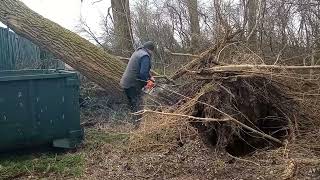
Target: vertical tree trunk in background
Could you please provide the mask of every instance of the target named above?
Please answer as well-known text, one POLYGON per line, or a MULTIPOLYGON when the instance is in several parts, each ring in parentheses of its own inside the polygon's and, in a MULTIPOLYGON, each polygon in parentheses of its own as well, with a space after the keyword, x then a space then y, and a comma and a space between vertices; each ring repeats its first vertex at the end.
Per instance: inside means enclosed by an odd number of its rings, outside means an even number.
POLYGON ((247 5, 248 11, 248 42, 251 48, 253 48, 254 51, 257 43, 257 30, 256 26, 257 16, 257 0, 248 0, 248 7, 247 5))
POLYGON ((11 29, 19 35, 28 39, 42 48, 50 52, 55 56, 71 66, 85 76, 98 84, 106 90, 109 95, 119 100, 123 100, 124 96, 119 85, 120 79, 124 71, 125 65, 119 60, 78 35, 43 17, 28 8, 25 4, 18 0, 0 0, 0 21, 5 24, 11 29))
POLYGON ((280 21, 279 27, 282 29, 280 29, 281 41, 281 45, 280 49, 282 49, 285 45, 286 47, 287 41, 287 34, 286 30, 288 22, 288 17, 287 19, 288 15, 286 14, 285 14, 287 10, 285 8, 285 1, 282 1, 278 10, 279 15, 280 19, 279 21, 280 21))
MULTIPOLYGON (((241 28, 244 30, 245 30, 248 22, 248 15, 247 0, 240 0, 240 7, 243 8, 243 20, 241 28)), ((245 31, 241 34, 239 35, 241 35, 240 38, 242 40, 246 39, 245 32, 245 31)), ((240 19, 242 18, 240 17, 239 17, 240 19)))
POLYGON ((116 54, 126 56, 130 56, 133 50, 133 41, 131 24, 130 13, 129 0, 111 0, 112 14, 113 12, 114 27, 116 43, 115 47, 116 49, 116 54))
POLYGON ((223 16, 222 10, 221 10, 224 3, 224 1, 220 0, 213 0, 215 12, 215 21, 216 30, 215 28, 216 38, 216 43, 218 43, 231 29, 231 28, 226 20, 223 16))
POLYGON ((265 0, 263 0, 261 6, 261 12, 262 16, 260 21, 258 22, 259 24, 259 31, 258 29, 260 37, 259 38, 259 44, 258 46, 262 52, 263 56, 265 51, 264 47, 264 44, 266 40, 265 40, 266 38, 264 34, 265 24, 265 20, 266 22, 265 18, 267 10, 267 1, 265 0))
POLYGON ((191 48, 193 52, 197 50, 199 48, 200 44, 199 40, 200 36, 200 28, 199 21, 198 8, 198 4, 197 0, 187 0, 187 4, 188 8, 190 22, 191 36, 191 48))
POLYGON ((213 0, 215 11, 215 22, 214 27, 215 25, 216 41, 218 42, 220 38, 221 37, 222 37, 223 28, 222 23, 221 7, 220 3, 221 4, 220 0, 213 0))
POLYGON ((314 22, 315 26, 314 25, 315 37, 315 41, 316 49, 319 50, 320 50, 320 34, 319 30, 320 28, 319 24, 320 18, 320 3, 318 3, 318 4, 315 10, 316 10, 315 15, 316 16, 315 19, 316 21, 314 22))

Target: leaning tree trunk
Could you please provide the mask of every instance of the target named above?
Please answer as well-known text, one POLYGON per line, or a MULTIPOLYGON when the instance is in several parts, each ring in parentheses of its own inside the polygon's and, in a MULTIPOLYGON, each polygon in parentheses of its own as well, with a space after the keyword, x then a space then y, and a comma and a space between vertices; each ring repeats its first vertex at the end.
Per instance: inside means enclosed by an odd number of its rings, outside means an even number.
POLYGON ((47 50, 55 56, 71 66, 85 76, 98 84, 105 89, 110 96, 115 97, 120 100, 123 100, 123 94, 119 85, 119 82, 125 67, 124 63, 114 57, 78 35, 43 17, 31 10, 23 3, 17 0, 0 0, 0 21, 7 25, 8 27, 21 36, 26 38, 33 42, 42 48, 47 50))

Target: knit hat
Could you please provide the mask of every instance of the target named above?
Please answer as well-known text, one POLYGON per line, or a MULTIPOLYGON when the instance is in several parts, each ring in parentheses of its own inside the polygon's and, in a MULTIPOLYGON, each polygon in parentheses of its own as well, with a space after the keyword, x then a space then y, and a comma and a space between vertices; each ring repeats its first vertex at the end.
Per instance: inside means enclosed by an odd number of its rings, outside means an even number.
POLYGON ((145 43, 144 42, 143 47, 149 50, 154 51, 155 47, 154 43, 151 41, 149 41, 145 43))

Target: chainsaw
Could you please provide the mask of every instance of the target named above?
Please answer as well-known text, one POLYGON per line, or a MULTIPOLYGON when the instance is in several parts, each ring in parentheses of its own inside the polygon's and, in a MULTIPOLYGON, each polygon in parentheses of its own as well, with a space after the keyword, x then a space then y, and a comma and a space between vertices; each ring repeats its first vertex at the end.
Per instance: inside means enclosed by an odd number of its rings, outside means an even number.
MULTIPOLYGON (((154 95, 158 93, 159 91, 168 90, 167 88, 169 88, 168 86, 172 87, 177 86, 176 84, 172 85, 168 85, 174 81, 166 82, 167 83, 161 82, 155 83, 155 81, 153 80, 148 80, 146 86, 143 87, 142 90, 144 93, 151 95, 154 95)), ((165 77, 160 76, 158 77, 156 76, 155 78, 163 78, 166 80, 168 79, 165 77)))
POLYGON ((154 81, 152 80, 148 80, 146 85, 142 88, 142 91, 147 94, 152 95, 155 90, 155 89, 158 84, 154 83, 154 81))

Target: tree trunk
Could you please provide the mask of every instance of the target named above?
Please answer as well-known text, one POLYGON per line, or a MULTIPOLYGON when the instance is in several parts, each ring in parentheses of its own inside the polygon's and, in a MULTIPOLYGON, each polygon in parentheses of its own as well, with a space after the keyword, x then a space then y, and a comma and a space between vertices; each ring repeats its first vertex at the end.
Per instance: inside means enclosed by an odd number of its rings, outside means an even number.
POLYGON ((320 65, 302 66, 288 66, 268 65, 258 65, 246 64, 242 64, 240 65, 231 65, 217 66, 210 68, 206 69, 202 69, 198 71, 189 71, 186 73, 195 74, 200 74, 207 75, 224 72, 241 72, 245 71, 246 73, 250 72, 255 73, 265 73, 260 71, 261 70, 286 70, 290 71, 301 70, 318 70, 320 69, 320 65))
POLYGON ((200 29, 199 21, 198 10, 198 4, 197 0, 187 0, 187 3, 189 15, 190 20, 191 38, 191 50, 194 52, 198 49, 200 44, 199 45, 200 29))
POLYGON ((50 52, 55 56, 71 66, 85 76, 98 84, 105 89, 110 96, 115 97, 120 100, 124 100, 124 96, 119 85, 119 82, 125 67, 125 64, 113 56, 104 52, 104 51, 88 41, 74 33, 45 18, 34 12, 23 3, 18 0, 1 0, 0 7, 0 21, 5 24, 11 29, 19 35, 28 39, 42 48, 50 52))
POLYGON ((129 0, 111 0, 112 12, 113 13, 114 27, 116 43, 115 47, 116 49, 116 54, 119 55, 130 56, 133 50, 133 41, 131 24, 130 19, 130 15, 129 0))
POLYGON ((224 5, 224 1, 222 0, 213 0, 214 5, 215 17, 215 21, 216 21, 214 25, 216 30, 215 29, 216 37, 216 42, 218 42, 226 36, 232 29, 228 22, 223 14, 222 8, 224 5))
POLYGON ((257 14, 257 4, 256 0, 248 0, 248 41, 250 45, 251 49, 252 47, 254 51, 257 43, 257 32, 256 28, 257 14))

